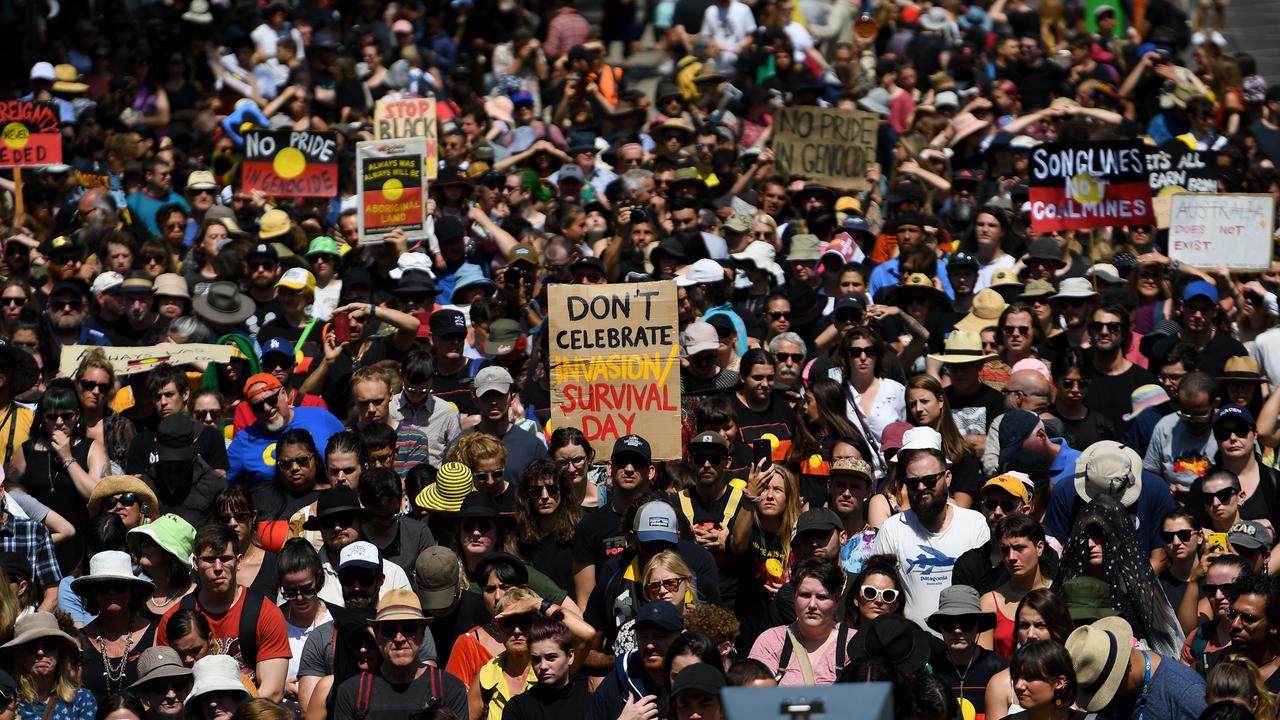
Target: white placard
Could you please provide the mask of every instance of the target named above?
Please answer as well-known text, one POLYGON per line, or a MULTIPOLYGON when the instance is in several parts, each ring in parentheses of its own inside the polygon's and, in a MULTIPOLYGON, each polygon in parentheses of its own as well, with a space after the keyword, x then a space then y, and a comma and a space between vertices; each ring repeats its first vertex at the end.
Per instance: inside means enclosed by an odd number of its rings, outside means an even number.
POLYGON ((1209 269, 1224 266, 1233 271, 1263 271, 1269 268, 1273 256, 1274 200, 1270 194, 1181 193, 1171 197, 1168 249, 1170 258, 1198 268, 1209 269))

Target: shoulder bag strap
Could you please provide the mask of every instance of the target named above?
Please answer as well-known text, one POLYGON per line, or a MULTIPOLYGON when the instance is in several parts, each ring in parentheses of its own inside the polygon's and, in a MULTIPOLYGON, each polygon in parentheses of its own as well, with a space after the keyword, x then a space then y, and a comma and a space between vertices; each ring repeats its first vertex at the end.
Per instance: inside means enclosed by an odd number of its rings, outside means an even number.
POLYGON ((10 462, 13 455, 13 450, 17 420, 16 415, 17 403, 11 402, 7 413, 3 422, 8 424, 8 430, 5 448, 4 462, 10 462))
POLYGON ((689 494, 689 490, 685 489, 677 493, 677 499, 682 513, 686 518, 690 525, 694 525, 694 511, 689 494))
POLYGON ((789 664, 792 655, 794 651, 791 632, 788 628, 784 635, 784 642, 779 655, 778 664, 775 674, 775 680, 780 683, 785 674, 786 669, 789 664))
POLYGON ((844 668, 847 658, 846 659, 848 636, 849 629, 847 623, 841 622, 838 629, 835 668, 837 674, 844 668))
POLYGON ((880 455, 880 444, 879 439, 874 436, 860 407, 857 396, 854 393, 851 385, 846 381, 844 384, 848 401, 853 408, 859 424, 859 428, 862 432, 873 454, 873 455, 880 455))
POLYGON ((795 645, 795 652, 801 669, 803 684, 807 686, 813 686, 817 684, 809 655, 800 642, 794 635, 790 627, 787 627, 787 633, 789 637, 789 641, 795 645))

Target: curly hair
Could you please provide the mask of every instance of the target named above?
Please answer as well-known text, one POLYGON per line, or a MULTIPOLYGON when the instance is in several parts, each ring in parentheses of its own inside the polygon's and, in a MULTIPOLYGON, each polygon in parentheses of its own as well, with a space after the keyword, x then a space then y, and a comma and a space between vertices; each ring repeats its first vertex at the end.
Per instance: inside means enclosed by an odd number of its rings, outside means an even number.
POLYGON ((516 514, 516 538, 520 543, 536 544, 544 539, 538 528, 537 496, 530 497, 527 491, 535 487, 534 483, 550 480, 552 485, 558 488, 558 504, 552 515, 553 530, 549 535, 561 543, 567 543, 573 539, 576 528, 583 516, 583 508, 574 499, 572 484, 568 473, 562 470, 554 461, 547 459, 537 459, 530 463, 520 474, 515 504, 516 514))
POLYGON ((695 632, 707 635, 718 645, 728 642, 733 642, 741 632, 741 621, 733 612, 712 603, 695 603, 686 606, 684 613, 684 624, 687 632, 695 632))
POLYGON ((449 451, 446 462, 459 462, 474 469, 482 459, 497 459, 500 465, 506 466, 507 450, 505 445, 495 437, 484 433, 476 432, 461 437, 449 451))

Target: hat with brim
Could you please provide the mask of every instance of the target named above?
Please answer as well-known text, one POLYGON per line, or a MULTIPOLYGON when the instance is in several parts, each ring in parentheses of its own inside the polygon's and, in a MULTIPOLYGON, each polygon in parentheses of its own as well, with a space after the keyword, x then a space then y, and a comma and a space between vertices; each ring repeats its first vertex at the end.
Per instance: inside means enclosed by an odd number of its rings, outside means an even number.
POLYGON ((152 681, 173 678, 189 678, 193 675, 191 670, 183 665, 177 651, 167 646, 153 646, 142 651, 137 663, 138 679, 128 687, 135 690, 152 681))
POLYGON ((1110 586, 1104 581, 1084 575, 1065 580, 1059 592, 1073 620, 1093 621, 1098 619, 1117 616, 1119 612, 1112 607, 1110 586))
POLYGON ((930 359, 947 364, 957 365, 980 362, 984 363, 999 356, 996 354, 983 352, 981 336, 978 332, 956 329, 944 340, 944 353, 928 355, 930 359))
POLYGON ((97 552, 89 558, 89 573, 71 581, 71 590, 82 596, 90 594, 95 584, 123 582, 130 583, 136 590, 151 593, 154 589, 154 583, 136 576, 132 573, 132 560, 128 553, 115 550, 97 552))
POLYGON ((1008 306, 1001 295, 993 289, 987 288, 977 293, 974 297, 971 311, 954 325, 956 329, 979 334, 984 328, 997 325, 1001 314, 1008 306))
POLYGON ((411 590, 401 588, 391 590, 382 595, 378 602, 375 616, 367 621, 371 624, 386 622, 422 622, 426 620, 419 597, 411 590))
POLYGON ((1067 278, 1060 282, 1059 287, 1059 291, 1049 299, 1057 301, 1071 299, 1090 299, 1099 297, 1099 295, 1093 288, 1089 281, 1084 278, 1067 278))
POLYGON ((198 659, 192 669, 194 680, 192 689, 184 701, 184 717, 194 720, 203 716, 202 704, 200 698, 213 693, 231 693, 240 695, 242 700, 250 700, 252 696, 241 679, 238 662, 233 656, 217 654, 198 659))
POLYGON ((453 513, 462 507, 462 501, 475 490, 474 480, 471 476, 471 469, 459 462, 450 462, 442 465, 436 475, 436 481, 425 487, 413 501, 420 508, 437 512, 453 513))
POLYGON ((235 283, 228 281, 218 281, 211 284, 205 294, 198 296, 193 302, 194 311, 200 318, 217 325, 227 326, 242 323, 256 311, 256 303, 251 297, 239 291, 235 283))
POLYGON ((7 382, 12 396, 20 395, 35 385, 39 378, 39 371, 33 355, 24 349, 8 345, 0 346, 0 368, 8 368, 7 382))
POLYGON ((355 492, 345 487, 333 487, 321 493, 314 514, 307 518, 303 524, 304 530, 318 531, 323 528, 325 518, 349 512, 366 519, 372 514, 369 510, 361 506, 355 492))
POLYGON ((1076 461, 1074 482, 1077 493, 1088 503, 1100 495, 1109 495, 1126 508, 1133 506, 1141 495, 1143 458, 1132 449, 1116 441, 1104 440, 1094 443, 1084 450, 1076 461))
POLYGON ((949 304, 949 299, 945 292, 937 288, 930 277, 922 273, 911 273, 902 284, 890 287, 886 294, 890 304, 905 308, 907 297, 913 294, 924 294, 931 298, 935 305, 949 304))
POLYGON ((60 64, 55 67, 55 80, 51 89, 56 93, 79 94, 86 92, 89 88, 88 84, 79 81, 79 73, 73 64, 60 64))
POLYGON ((837 200, 837 196, 831 189, 824 186, 812 184, 806 184, 804 187, 794 193, 792 197, 792 201, 794 205, 802 205, 810 199, 815 198, 820 199, 823 203, 829 207, 833 207, 837 200))
POLYGON ((493 496, 486 492, 477 491, 469 494, 464 499, 454 517, 461 519, 499 519, 503 517, 498 505, 493 496))
POLYGON ((16 622, 13 638, 0 646, 0 650, 20 647, 30 642, 44 638, 54 638, 66 641, 73 652, 79 652, 80 646, 74 638, 61 630, 55 617, 52 613, 40 611, 21 618, 16 622))
POLYGON ((148 519, 155 519, 158 514, 158 502, 154 492, 140 477, 129 475, 116 475, 103 478, 95 487, 87 501, 90 516, 96 516, 100 513, 102 504, 107 497, 128 492, 133 492, 138 496, 138 500, 147 504, 148 508, 147 513, 148 519))
POLYGON ((434 190, 452 187, 463 190, 465 194, 471 194, 474 189, 471 183, 454 167, 447 167, 439 170, 437 179, 430 183, 430 189, 434 190))
POLYGON ((1224 366, 1224 370, 1216 379, 1219 383, 1226 382, 1255 383, 1262 384, 1264 380, 1257 362, 1252 357, 1245 355, 1228 358, 1224 366))
POLYGON ((952 122, 955 130, 949 144, 953 146, 957 145, 974 133, 985 130, 990 126, 991 121, 978 118, 970 112, 966 112, 956 115, 952 122))
POLYGON ((875 618, 857 633, 849 644, 848 653, 850 657, 878 657, 898 671, 904 673, 916 672, 924 666, 931 654, 929 634, 914 622, 899 614, 885 614, 875 618))
POLYGON ((140 554, 142 539, 146 537, 172 556, 181 564, 188 565, 192 555, 196 530, 190 523, 180 516, 172 513, 165 513, 152 522, 133 528, 126 533, 126 545, 133 554, 140 554))
POLYGON ((656 128, 653 128, 653 134, 660 139, 668 133, 676 133, 682 135, 681 144, 687 144, 694 138, 694 129, 690 123, 685 118, 669 118, 657 124, 656 128))
POLYGON ((1018 296, 1018 300, 1029 301, 1039 298, 1050 297, 1056 294, 1056 291, 1052 284, 1045 280, 1036 278, 1028 281, 1023 290, 1018 296))
POLYGON ((1087 712, 1098 712, 1109 705, 1118 693, 1128 669, 1132 638, 1132 627, 1120 617, 1108 617, 1076 629, 1068 638, 1065 644, 1073 664, 1077 681, 1076 703, 1087 712))
POLYGON ((981 633, 996 627, 996 617, 994 612, 984 611, 981 607, 980 597, 975 589, 966 585, 952 585, 942 590, 939 599, 938 609, 926 619, 928 626, 939 633, 949 629, 946 618, 971 617, 975 618, 977 631, 981 633))

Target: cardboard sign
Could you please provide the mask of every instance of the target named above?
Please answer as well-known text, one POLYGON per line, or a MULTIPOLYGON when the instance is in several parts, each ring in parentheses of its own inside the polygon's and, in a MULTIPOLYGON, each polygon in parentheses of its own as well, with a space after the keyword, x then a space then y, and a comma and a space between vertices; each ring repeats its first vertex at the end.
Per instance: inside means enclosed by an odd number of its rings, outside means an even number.
MULTIPOLYGON (((201 362, 227 363, 231 360, 232 349, 231 345, 197 344, 172 344, 132 347, 101 347, 118 375, 130 375, 149 371, 161 363, 181 364, 201 362)), ((59 375, 65 377, 72 376, 84 355, 97 346, 73 345, 63 347, 59 365, 59 375)))
POLYGON ((876 158, 879 117, 873 113, 811 107, 796 107, 782 109, 775 118, 773 144, 776 171, 783 176, 795 174, 807 177, 810 183, 834 188, 864 190, 871 188, 865 176, 866 171, 876 158))
POLYGON ((52 103, 18 100, 0 101, 0 168, 38 166, 62 163, 62 139, 59 129, 59 111, 52 103))
POLYGON ((1172 196, 1168 245, 1170 258, 1198 268, 1214 268, 1225 264, 1230 270, 1252 272, 1267 271, 1273 258, 1274 200, 1270 194, 1231 194, 1181 193, 1172 196))
POLYGON ((673 280, 633 284, 579 285, 553 284, 548 289, 550 336, 552 427, 577 427, 606 454, 617 439, 633 432, 651 443, 654 459, 679 459, 683 453, 681 438, 679 337, 677 313, 677 290, 673 280))
POLYGON ((438 167, 438 127, 436 109, 436 101, 433 97, 396 100, 379 100, 375 105, 374 129, 376 139, 409 138, 424 138, 426 145, 426 153, 427 179, 435 179, 438 167))
POLYGON ((1167 187, 1178 187, 1191 192, 1201 192, 1214 193, 1218 191, 1218 177, 1217 152, 1192 150, 1180 141, 1172 141, 1157 149, 1148 149, 1146 153, 1146 164, 1148 176, 1148 183, 1153 195, 1167 187))
POLYGON ((408 240, 426 239, 424 166, 425 142, 420 138, 365 141, 357 143, 357 177, 359 204, 359 234, 361 245, 381 242, 384 236, 397 228, 403 229, 408 240))
POLYGON ((1034 147, 1031 152, 1029 194, 1033 233, 1046 233, 1054 231, 1154 223, 1151 188, 1147 177, 1144 147, 1140 142, 1116 141, 1077 145, 1061 143, 1043 144, 1034 147))
POLYGON ((258 189, 269 196, 282 197, 335 197, 338 193, 338 171, 336 153, 336 133, 328 132, 252 130, 246 133, 246 155, 241 167, 241 189, 245 194, 258 189))

